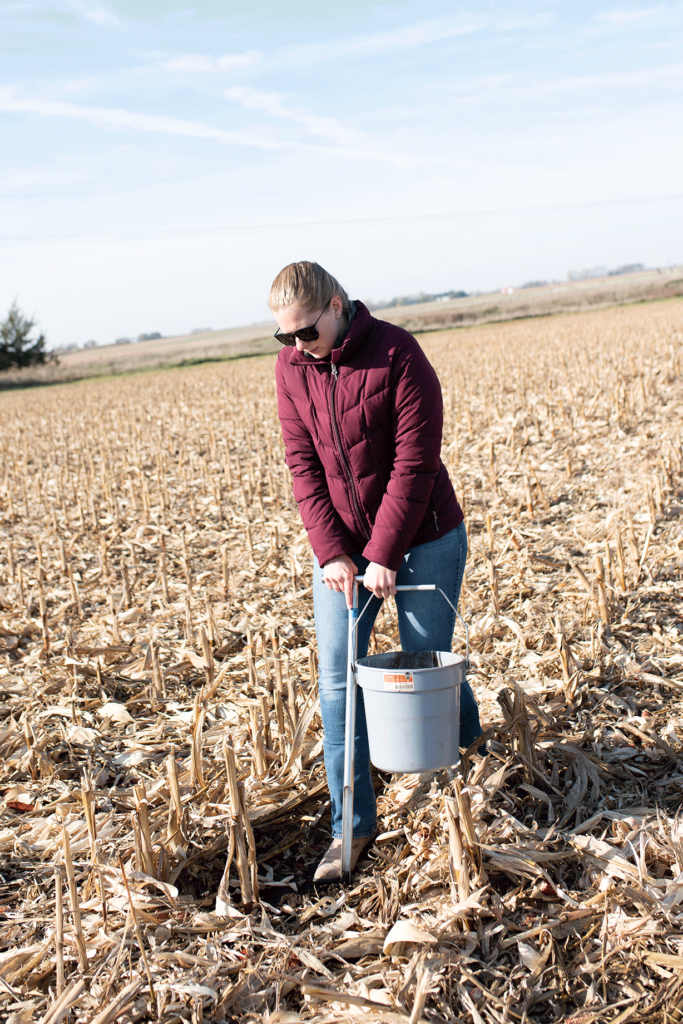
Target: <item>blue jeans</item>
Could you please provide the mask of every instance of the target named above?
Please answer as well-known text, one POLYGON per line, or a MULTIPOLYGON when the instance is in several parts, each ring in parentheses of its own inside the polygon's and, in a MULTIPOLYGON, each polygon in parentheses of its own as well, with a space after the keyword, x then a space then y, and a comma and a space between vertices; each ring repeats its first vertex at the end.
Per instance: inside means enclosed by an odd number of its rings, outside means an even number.
MULTIPOLYGON (((340 839, 342 832, 343 779, 347 664, 348 616, 344 594, 327 588, 318 561, 314 559, 313 587, 314 609, 319 658, 319 691, 324 734, 324 757, 331 802, 332 836, 340 839)), ((467 536, 464 523, 439 539, 408 549, 396 578, 397 585, 433 583, 457 606, 467 554, 467 536)), ((455 614, 440 594, 431 592, 407 592, 396 595, 401 648, 406 651, 450 651, 455 625, 455 614)), ((376 807, 370 769, 369 748, 362 689, 358 688, 355 757, 353 837, 374 835, 376 827, 376 807)), ((478 708, 470 686, 466 681, 461 689, 460 747, 467 747, 481 732, 478 708)), ((370 603, 358 626, 358 658, 366 656, 372 627, 382 603, 361 585, 359 593, 359 609, 370 603)), ((369 563, 360 554, 353 554, 359 573, 364 573, 369 563)))

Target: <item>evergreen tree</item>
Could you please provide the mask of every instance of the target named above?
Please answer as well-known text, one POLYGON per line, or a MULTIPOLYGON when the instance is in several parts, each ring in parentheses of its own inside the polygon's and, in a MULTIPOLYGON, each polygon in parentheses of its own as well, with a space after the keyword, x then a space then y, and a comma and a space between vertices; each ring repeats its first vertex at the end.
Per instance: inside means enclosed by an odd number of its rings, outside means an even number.
POLYGON ((23 316, 15 302, 10 309, 7 318, 0 322, 0 371, 16 368, 21 368, 38 364, 43 364, 51 357, 45 350, 45 337, 42 333, 35 339, 29 338, 36 322, 23 316))

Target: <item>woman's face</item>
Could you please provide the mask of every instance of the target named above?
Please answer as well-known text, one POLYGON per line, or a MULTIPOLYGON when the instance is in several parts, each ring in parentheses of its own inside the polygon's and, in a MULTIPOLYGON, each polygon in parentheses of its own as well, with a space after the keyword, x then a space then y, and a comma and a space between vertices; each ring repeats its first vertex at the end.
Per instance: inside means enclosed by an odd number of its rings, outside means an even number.
POLYGON ((317 359, 328 358, 333 349, 339 333, 339 321, 342 314, 342 301, 340 296, 333 296, 328 306, 322 313, 320 309, 310 312, 301 306, 295 305, 276 310, 274 314, 275 319, 282 333, 292 333, 315 324, 319 335, 314 341, 305 343, 296 337, 296 349, 300 352, 304 352, 317 359))

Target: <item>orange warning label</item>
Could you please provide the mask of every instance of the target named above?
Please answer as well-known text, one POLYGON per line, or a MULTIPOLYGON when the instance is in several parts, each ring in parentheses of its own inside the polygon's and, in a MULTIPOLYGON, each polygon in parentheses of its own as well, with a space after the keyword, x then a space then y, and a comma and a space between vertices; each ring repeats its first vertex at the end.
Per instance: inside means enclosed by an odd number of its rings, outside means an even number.
POLYGON ((414 692, 414 687, 413 672, 405 673, 383 673, 384 690, 392 692, 414 692))

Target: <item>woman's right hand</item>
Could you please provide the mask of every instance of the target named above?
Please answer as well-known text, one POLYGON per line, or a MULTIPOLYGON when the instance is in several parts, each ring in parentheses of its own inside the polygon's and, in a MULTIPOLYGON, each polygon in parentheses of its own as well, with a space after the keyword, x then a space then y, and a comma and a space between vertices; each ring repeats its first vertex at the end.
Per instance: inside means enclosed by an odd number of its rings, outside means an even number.
POLYGON ((323 568, 323 580, 330 590, 344 592, 346 599, 347 609, 352 608, 353 598, 353 586, 354 576, 358 574, 357 566, 349 555, 344 554, 326 563, 323 568))

